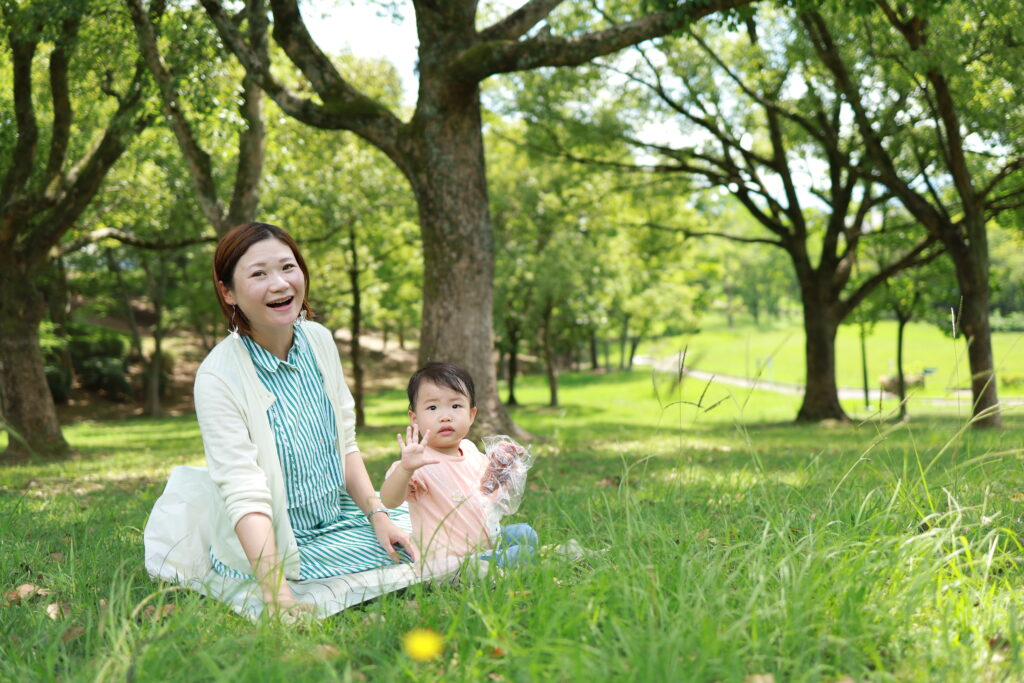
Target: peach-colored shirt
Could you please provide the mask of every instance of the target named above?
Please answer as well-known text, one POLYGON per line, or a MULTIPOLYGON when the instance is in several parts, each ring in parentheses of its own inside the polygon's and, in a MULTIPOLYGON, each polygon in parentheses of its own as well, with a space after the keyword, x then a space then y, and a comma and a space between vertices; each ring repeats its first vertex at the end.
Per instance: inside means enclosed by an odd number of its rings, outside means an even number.
MULTIPOLYGON (((451 456, 434 451, 430 454, 442 461, 437 464, 427 465, 416 470, 411 477, 406 497, 408 502, 414 538, 425 560, 446 556, 462 557, 479 549, 490 547, 493 530, 487 530, 486 495, 480 491, 481 478, 487 465, 487 459, 470 440, 460 442, 460 455, 451 456)), ((401 462, 395 461, 386 473, 388 477, 401 462)))

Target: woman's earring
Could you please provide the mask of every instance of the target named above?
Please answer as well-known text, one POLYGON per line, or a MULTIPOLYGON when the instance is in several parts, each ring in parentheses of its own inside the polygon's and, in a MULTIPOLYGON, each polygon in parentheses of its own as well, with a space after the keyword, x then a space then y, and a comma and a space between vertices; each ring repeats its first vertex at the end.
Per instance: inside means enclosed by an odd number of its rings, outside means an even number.
POLYGON ((229 334, 234 337, 239 337, 237 322, 236 324, 235 319, 237 312, 237 305, 232 305, 232 314, 230 323, 229 334))

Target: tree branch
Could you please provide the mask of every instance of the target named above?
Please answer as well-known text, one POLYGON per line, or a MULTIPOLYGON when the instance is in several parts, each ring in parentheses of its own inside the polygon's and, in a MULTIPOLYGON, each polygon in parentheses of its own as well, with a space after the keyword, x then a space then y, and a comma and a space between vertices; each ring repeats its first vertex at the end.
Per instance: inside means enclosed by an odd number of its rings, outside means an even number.
MULTIPOLYGON (((318 91, 323 104, 299 96, 272 76, 270 69, 270 58, 266 49, 255 49, 246 44, 239 31, 218 0, 201 0, 202 5, 213 22, 223 42, 265 91, 288 115, 317 128, 349 130, 377 146, 403 169, 402 158, 397 147, 401 123, 386 107, 359 92, 343 80, 331 66, 332 76, 322 73, 315 75, 317 83, 326 91, 318 91)), ((294 7, 294 3, 275 3, 275 18, 280 22, 277 6, 282 5, 283 22, 296 21, 298 26, 280 28, 281 41, 307 41, 319 56, 311 57, 300 56, 302 64, 296 63, 299 67, 315 68, 327 59, 311 39, 296 8, 290 13, 288 4, 294 7)), ((292 42, 285 49, 297 50, 296 43, 292 42)), ((274 33, 276 40, 280 30, 276 24, 274 33)))
POLYGON ((62 190, 45 224, 40 230, 32 246, 34 252, 47 253, 79 217, 97 192, 109 170, 125 150, 131 140, 151 122, 152 116, 143 110, 143 84, 145 80, 146 66, 141 56, 136 63, 134 76, 125 93, 118 96, 119 106, 110 119, 99 144, 66 174, 61 184, 62 190))
POLYGON ((568 37, 542 36, 519 41, 501 40, 481 41, 468 48, 450 62, 447 73, 455 80, 465 82, 478 82, 494 74, 528 70, 544 66, 576 66, 637 43, 669 33, 710 14, 750 4, 752 0, 720 0, 694 1, 672 10, 653 13, 625 23, 578 36, 568 37))
POLYGON ((62 22, 61 34, 50 57, 50 87, 53 106, 53 122, 49 157, 43 181, 44 194, 53 185, 59 176, 66 158, 72 119, 72 109, 69 95, 68 72, 71 47, 77 37, 80 20, 78 13, 74 13, 71 17, 62 22))
POLYGON ((938 239, 934 235, 930 235, 899 259, 886 266, 870 278, 862 283, 844 302, 840 302, 839 309, 839 315, 840 319, 844 318, 857 306, 878 286, 896 274, 909 268, 930 262, 946 251, 942 248, 938 248, 927 254, 922 255, 928 248, 938 243, 938 239))
POLYGON ((1020 156, 1006 163, 989 181, 978 193, 977 197, 979 202, 984 202, 989 194, 1004 180, 1009 176, 1024 167, 1024 156, 1020 156))
POLYGON ((530 0, 501 20, 479 32, 479 38, 484 41, 495 41, 516 40, 526 33, 535 25, 549 15, 564 0, 530 0))
POLYGON ((697 231, 680 227, 668 226, 661 224, 650 222, 640 224, 636 224, 632 227, 648 227, 656 230, 681 234, 687 237, 714 237, 727 239, 735 242, 761 244, 766 244, 786 249, 783 241, 764 238, 754 238, 735 235, 714 231, 697 231))
POLYGON ((185 117, 171 74, 159 51, 154 26, 140 0, 126 0, 136 31, 139 46, 158 87, 163 113, 178 143, 179 148, 189 168, 200 207, 208 222, 219 232, 224 232, 224 209, 218 197, 210 155, 201 147, 191 126, 185 117))
POLYGON ((139 237, 131 233, 115 228, 102 228, 90 232, 71 241, 61 244, 53 250, 53 257, 61 257, 81 249, 88 245, 107 239, 114 239, 123 244, 149 250, 159 250, 174 249, 204 243, 216 243, 219 239, 217 235, 211 235, 168 241, 151 240, 139 237))
MULTIPOLYGON (((17 140, 11 154, 11 162, 0 190, 0 210, 7 215, 10 207, 22 192, 32 171, 38 138, 38 128, 35 116, 32 93, 32 64, 38 43, 33 31, 30 39, 16 37, 16 32, 12 29, 9 33, 9 42, 12 55, 14 108, 17 127, 17 140)), ((8 227, 4 226, 0 236, 3 242, 7 242, 8 227)), ((5 5, 4 14, 8 20, 12 20, 13 10, 7 10, 5 5)))

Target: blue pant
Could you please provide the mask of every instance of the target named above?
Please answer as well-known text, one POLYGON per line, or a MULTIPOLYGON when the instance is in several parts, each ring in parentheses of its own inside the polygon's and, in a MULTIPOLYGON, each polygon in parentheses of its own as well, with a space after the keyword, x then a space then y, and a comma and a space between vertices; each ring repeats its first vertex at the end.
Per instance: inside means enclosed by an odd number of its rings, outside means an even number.
POLYGON ((485 553, 480 556, 484 560, 494 561, 497 566, 504 567, 518 566, 527 562, 533 557, 538 541, 538 537, 535 531, 526 523, 521 523, 503 526, 493 551, 485 553))

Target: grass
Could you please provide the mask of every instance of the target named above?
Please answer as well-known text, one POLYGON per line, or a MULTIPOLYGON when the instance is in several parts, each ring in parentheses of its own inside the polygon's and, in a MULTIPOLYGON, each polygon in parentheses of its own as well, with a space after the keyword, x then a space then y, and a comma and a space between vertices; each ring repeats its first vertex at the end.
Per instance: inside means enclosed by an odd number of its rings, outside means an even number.
MULTIPOLYGON (((520 383, 514 419, 538 436, 529 492, 516 519, 532 523, 546 544, 576 538, 588 549, 609 549, 575 565, 551 557, 490 584, 414 586, 303 629, 244 621, 222 605, 152 582, 142 569, 142 527, 173 465, 203 462, 195 418, 76 423, 65 433, 80 455, 58 462, 31 461, 0 468, 0 571, 4 592, 27 582, 53 592, 0 607, 0 680, 605 680, 741 680, 768 672, 785 681, 888 680, 1019 680, 1024 677, 1020 628, 1024 518, 1021 449, 1024 420, 1011 412, 1002 430, 967 431, 955 408, 916 417, 909 423, 866 422, 852 425, 789 426, 798 398, 730 393, 730 389, 660 376, 640 372, 564 376, 559 409, 546 407, 544 379, 530 376, 520 383), (418 664, 401 652, 401 636, 416 626, 434 628, 446 638, 441 656, 418 664)), ((400 391, 374 395, 359 439, 375 482, 394 456, 394 433, 406 418, 400 391)))
MULTIPOLYGON (((658 339, 640 345, 639 352, 657 358, 672 356, 685 347, 689 349, 689 365, 705 371, 750 377, 760 374, 763 380, 802 385, 805 377, 804 336, 799 320, 761 326, 738 324, 732 328, 713 322, 696 335, 658 339)), ((925 387, 914 390, 919 396, 948 397, 956 388, 969 389, 970 371, 962 336, 955 345, 947 334, 928 323, 911 323, 905 328, 904 369, 907 374, 920 373, 927 367, 935 370, 926 379, 925 387)), ((895 375, 897 324, 893 321, 878 321, 872 328, 866 341, 869 386, 877 393, 881 375, 895 375)), ((841 325, 836 340, 836 380, 840 387, 861 388, 863 384, 859 326, 841 325)), ((1024 332, 997 332, 992 335, 997 374, 1024 379, 1024 332)), ((998 387, 1002 396, 1024 396, 1024 386, 998 387)))

